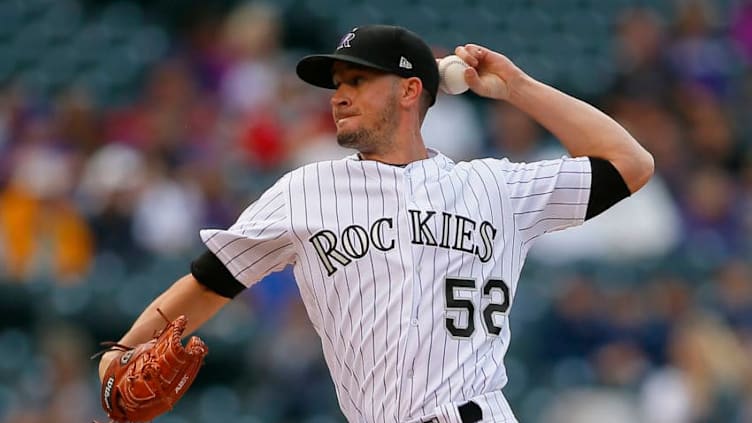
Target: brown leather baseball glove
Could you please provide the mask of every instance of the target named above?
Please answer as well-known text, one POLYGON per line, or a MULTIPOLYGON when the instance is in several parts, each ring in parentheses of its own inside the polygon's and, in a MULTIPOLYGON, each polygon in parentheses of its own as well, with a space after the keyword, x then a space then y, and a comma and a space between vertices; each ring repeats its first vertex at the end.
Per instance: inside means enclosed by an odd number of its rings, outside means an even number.
POLYGON ((113 422, 126 423, 147 422, 172 409, 174 405, 183 395, 196 377, 208 349, 202 340, 195 336, 191 337, 184 348, 180 341, 187 324, 186 316, 180 316, 171 322, 165 317, 168 323, 164 329, 155 335, 152 340, 134 347, 128 347, 113 343, 108 344, 111 349, 122 350, 121 354, 110 363, 104 375, 101 392, 101 404, 113 422))

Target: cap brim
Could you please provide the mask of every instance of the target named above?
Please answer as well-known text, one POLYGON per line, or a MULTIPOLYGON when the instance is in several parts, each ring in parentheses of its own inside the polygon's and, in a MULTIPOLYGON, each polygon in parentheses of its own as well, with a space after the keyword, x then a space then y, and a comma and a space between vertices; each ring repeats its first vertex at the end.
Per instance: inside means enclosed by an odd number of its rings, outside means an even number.
POLYGON ((389 72, 390 70, 363 59, 353 56, 338 54, 321 54, 317 55, 310 55, 303 58, 299 61, 296 67, 296 74, 304 81, 315 86, 331 89, 335 88, 332 76, 332 69, 333 65, 336 61, 351 63, 383 71, 389 72))

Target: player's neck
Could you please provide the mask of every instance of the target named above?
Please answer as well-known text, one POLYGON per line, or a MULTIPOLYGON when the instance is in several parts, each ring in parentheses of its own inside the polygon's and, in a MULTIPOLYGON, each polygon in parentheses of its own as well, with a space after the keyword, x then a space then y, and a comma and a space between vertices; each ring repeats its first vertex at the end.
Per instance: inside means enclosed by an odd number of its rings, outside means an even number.
POLYGON ((412 132, 402 136, 395 137, 395 142, 390 145, 388 149, 381 151, 360 152, 359 157, 363 160, 372 160, 381 162, 387 164, 401 166, 417 161, 427 159, 429 155, 419 130, 417 133, 412 132))

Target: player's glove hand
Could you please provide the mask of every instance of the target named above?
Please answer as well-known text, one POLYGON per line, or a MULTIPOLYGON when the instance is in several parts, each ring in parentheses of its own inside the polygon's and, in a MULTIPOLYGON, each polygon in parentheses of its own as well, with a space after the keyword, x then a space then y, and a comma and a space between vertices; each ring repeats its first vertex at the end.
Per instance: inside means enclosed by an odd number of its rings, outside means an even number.
POLYGON ((174 405, 183 395, 194 380, 209 350, 201 339, 195 336, 191 337, 184 348, 181 342, 181 337, 187 324, 187 319, 182 315, 171 322, 166 318, 168 325, 148 342, 132 347, 126 347, 118 344, 110 343, 110 349, 118 349, 123 351, 112 360, 104 374, 101 391, 101 404, 113 422, 124 423, 147 422, 172 409, 174 405))

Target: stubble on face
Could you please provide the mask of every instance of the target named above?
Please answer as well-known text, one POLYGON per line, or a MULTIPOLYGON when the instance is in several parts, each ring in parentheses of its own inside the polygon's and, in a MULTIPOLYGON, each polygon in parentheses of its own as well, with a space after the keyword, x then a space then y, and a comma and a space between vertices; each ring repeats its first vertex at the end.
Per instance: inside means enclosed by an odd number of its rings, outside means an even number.
POLYGON ((388 94, 389 97, 373 124, 366 126, 362 126, 353 131, 337 133, 337 141, 340 146, 357 150, 361 152, 368 153, 383 150, 394 142, 393 138, 396 131, 397 122, 396 113, 396 102, 397 92, 395 83, 391 88, 388 94))

